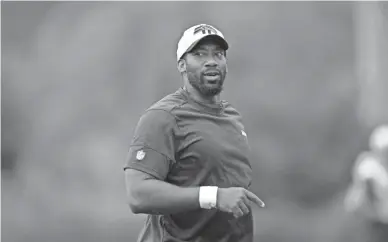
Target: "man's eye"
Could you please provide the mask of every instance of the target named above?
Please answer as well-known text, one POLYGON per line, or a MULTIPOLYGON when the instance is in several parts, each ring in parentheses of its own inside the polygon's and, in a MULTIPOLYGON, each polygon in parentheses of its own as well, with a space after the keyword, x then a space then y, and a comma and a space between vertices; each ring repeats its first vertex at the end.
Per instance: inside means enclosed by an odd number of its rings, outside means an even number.
POLYGON ((215 54, 219 57, 220 57, 224 56, 224 52, 218 52, 215 54))
POLYGON ((197 56, 203 56, 204 54, 200 52, 195 52, 194 55, 197 56))

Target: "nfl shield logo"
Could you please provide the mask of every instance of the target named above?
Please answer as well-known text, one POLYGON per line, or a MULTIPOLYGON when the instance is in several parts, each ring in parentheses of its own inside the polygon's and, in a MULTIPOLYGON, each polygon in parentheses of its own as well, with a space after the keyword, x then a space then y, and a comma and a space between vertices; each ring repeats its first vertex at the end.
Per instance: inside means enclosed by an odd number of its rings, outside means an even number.
POLYGON ((145 156, 145 152, 143 150, 139 150, 136 155, 136 159, 139 160, 143 160, 145 156))

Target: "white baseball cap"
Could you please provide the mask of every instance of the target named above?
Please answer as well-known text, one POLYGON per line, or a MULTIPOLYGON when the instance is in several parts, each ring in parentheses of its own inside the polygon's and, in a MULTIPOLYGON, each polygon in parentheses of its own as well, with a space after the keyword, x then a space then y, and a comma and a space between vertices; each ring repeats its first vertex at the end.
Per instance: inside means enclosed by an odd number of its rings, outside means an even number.
POLYGON ((177 52, 177 61, 179 61, 185 53, 189 52, 199 41, 208 36, 213 36, 220 41, 220 43, 225 50, 226 50, 230 47, 229 46, 223 35, 219 30, 212 26, 207 24, 198 24, 187 29, 183 34, 178 43, 177 52))

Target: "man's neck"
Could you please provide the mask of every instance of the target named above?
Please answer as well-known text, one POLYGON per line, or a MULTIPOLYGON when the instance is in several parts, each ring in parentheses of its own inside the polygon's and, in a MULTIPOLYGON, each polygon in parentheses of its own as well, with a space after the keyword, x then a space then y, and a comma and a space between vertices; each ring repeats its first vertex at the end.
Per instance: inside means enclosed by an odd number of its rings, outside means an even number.
POLYGON ((183 87, 190 95, 194 100, 201 103, 212 104, 216 104, 220 102, 221 100, 220 94, 213 96, 208 97, 203 95, 196 89, 193 86, 189 85, 184 85, 184 87, 183 87))

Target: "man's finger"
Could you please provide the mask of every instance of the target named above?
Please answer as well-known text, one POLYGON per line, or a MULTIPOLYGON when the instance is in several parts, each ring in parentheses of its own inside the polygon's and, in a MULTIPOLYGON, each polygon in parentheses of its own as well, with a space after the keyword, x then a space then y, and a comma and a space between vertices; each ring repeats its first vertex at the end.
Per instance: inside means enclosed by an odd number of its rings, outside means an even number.
POLYGON ((232 211, 233 212, 233 216, 236 218, 238 218, 244 215, 244 213, 239 207, 235 207, 232 211))
POLYGON ((249 200, 255 203, 259 206, 261 207, 265 207, 265 203, 253 193, 247 190, 245 190, 246 195, 249 200))
POLYGON ((238 207, 240 208, 244 215, 249 214, 250 212, 249 207, 248 209, 248 205, 246 205, 243 201, 239 203, 238 202, 238 207))

